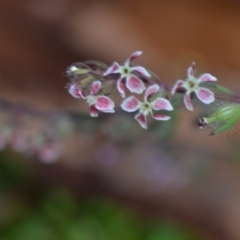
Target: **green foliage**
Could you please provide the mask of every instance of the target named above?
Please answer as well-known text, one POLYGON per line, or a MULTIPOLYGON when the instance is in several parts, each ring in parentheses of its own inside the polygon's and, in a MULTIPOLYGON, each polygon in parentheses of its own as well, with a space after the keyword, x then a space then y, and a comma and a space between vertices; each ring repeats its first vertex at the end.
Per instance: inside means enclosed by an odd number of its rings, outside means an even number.
POLYGON ((21 216, 21 218, 14 222, 6 228, 0 231, 0 236, 2 240, 89 240, 139 240, 194 240, 198 239, 196 235, 180 228, 174 224, 159 223, 158 225, 152 226, 136 219, 130 212, 115 203, 101 199, 86 199, 79 202, 75 199, 67 192, 58 190, 50 193, 44 197, 34 206, 28 206, 32 209, 21 216))
POLYGON ((98 240, 180 240, 195 240, 199 239, 197 235, 193 233, 188 229, 183 229, 174 223, 164 221, 156 223, 151 217, 148 222, 141 216, 137 217, 135 213, 121 204, 109 199, 97 197, 90 197, 80 198, 68 190, 60 188, 54 188, 46 190, 39 190, 35 184, 29 188, 25 187, 31 181, 28 174, 28 169, 23 162, 19 160, 19 164, 13 165, 13 160, 9 157, 7 161, 0 160, 2 186, 6 186, 0 189, 0 206, 1 210, 0 225, 0 239, 3 240, 98 240), (22 177, 25 181, 19 181, 22 177))
POLYGON ((196 236, 196 234, 188 232, 187 231, 180 228, 180 227, 173 223, 167 222, 169 223, 164 223, 157 225, 151 227, 148 232, 148 236, 147 240, 194 240, 200 240, 200 238, 196 236))

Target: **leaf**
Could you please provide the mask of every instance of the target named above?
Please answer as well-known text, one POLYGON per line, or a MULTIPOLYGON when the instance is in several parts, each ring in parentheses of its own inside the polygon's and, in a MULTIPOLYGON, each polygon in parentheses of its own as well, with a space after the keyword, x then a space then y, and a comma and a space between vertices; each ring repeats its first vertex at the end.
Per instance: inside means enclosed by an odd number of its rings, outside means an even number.
POLYGON ((201 86, 202 86, 213 89, 214 90, 220 93, 226 94, 229 95, 235 95, 235 93, 231 90, 220 85, 214 83, 206 82, 204 83, 202 83, 201 86))

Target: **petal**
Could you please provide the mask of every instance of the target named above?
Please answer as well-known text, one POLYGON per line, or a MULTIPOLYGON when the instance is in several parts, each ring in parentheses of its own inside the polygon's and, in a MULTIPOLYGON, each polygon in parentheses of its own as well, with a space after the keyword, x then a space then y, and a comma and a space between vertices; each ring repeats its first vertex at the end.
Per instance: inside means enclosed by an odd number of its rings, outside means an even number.
POLYGON ((90 116, 93 117, 98 117, 98 111, 93 104, 92 106, 91 104, 90 109, 90 116))
POLYGON ((184 101, 185 105, 188 110, 193 111, 193 107, 191 99, 190 92, 187 92, 184 97, 184 101))
POLYGON ((179 89, 184 87, 185 82, 182 80, 177 80, 175 84, 172 88, 171 93, 172 95, 176 93, 179 89))
POLYGON ((206 73, 204 74, 203 74, 198 78, 198 82, 204 82, 213 81, 217 81, 217 78, 210 74, 206 73))
POLYGON ((135 71, 146 77, 150 78, 151 76, 145 68, 140 66, 134 66, 136 67, 131 67, 131 70, 134 71, 135 71))
POLYGON ((213 92, 206 88, 197 88, 199 89, 195 91, 196 94, 199 99, 200 100, 204 103, 206 104, 210 104, 210 103, 214 102, 215 99, 214 94, 213 92))
POLYGON ((117 87, 118 91, 123 99, 124 97, 125 99, 125 93, 123 79, 119 79, 117 82, 117 87))
POLYGON ((173 109, 172 105, 171 104, 167 99, 163 98, 159 98, 157 99, 150 104, 152 104, 152 108, 155 110, 165 110, 172 111, 173 109))
POLYGON ((70 84, 68 90, 68 91, 73 97, 78 98, 85 98, 85 96, 82 90, 78 87, 78 83, 74 83, 76 84, 70 84))
POLYGON ((119 64, 116 62, 114 62, 110 67, 106 69, 106 70, 103 74, 103 76, 106 76, 110 74, 119 73, 121 68, 119 64))
POLYGON ((159 85, 155 84, 150 86, 149 86, 146 91, 144 96, 144 100, 147 101, 147 100, 150 96, 158 91, 159 91, 160 88, 159 85))
POLYGON ((79 93, 79 89, 75 88, 69 88, 68 92, 75 98, 81 98, 81 95, 79 93))
POLYGON ((154 119, 159 120, 166 121, 170 119, 171 117, 161 114, 157 113, 153 113, 152 116, 154 119))
POLYGON ((191 66, 187 69, 187 77, 189 78, 193 78, 195 74, 194 73, 195 66, 195 62, 192 62, 191 66))
POLYGON ((147 129, 147 121, 146 116, 141 113, 139 113, 135 116, 135 120, 137 120, 139 124, 140 124, 142 128, 147 129))
POLYGON ((96 82, 95 80, 92 84, 91 89, 91 95, 93 95, 97 94, 100 90, 102 86, 102 84, 98 79, 96 82))
POLYGON ((129 112, 133 112, 139 109, 141 104, 141 103, 138 99, 133 96, 129 97, 122 102, 121 106, 123 110, 129 112))
POLYGON ((124 65, 129 65, 130 62, 139 57, 142 53, 142 51, 136 51, 134 52, 128 57, 124 63, 124 65))
POLYGON ((103 112, 113 112, 111 113, 115 112, 114 109, 115 105, 114 103, 109 97, 105 96, 98 96, 95 104, 96 109, 103 112))
POLYGON ((126 85, 128 89, 132 92, 140 94, 143 93, 143 92, 146 88, 142 80, 141 80, 137 77, 133 75, 129 75, 131 76, 126 79, 126 85))

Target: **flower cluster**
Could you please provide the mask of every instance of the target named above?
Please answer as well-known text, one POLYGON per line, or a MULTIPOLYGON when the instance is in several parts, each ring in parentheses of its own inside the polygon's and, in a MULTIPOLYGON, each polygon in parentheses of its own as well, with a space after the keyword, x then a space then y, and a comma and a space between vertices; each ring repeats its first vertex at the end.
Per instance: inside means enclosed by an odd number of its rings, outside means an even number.
POLYGON ((184 81, 178 79, 172 88, 168 84, 160 82, 156 75, 144 67, 133 64, 133 60, 139 57, 142 53, 141 51, 136 51, 129 56, 122 65, 114 61, 110 66, 98 61, 88 61, 81 63, 76 63, 67 68, 66 75, 72 81, 68 86, 69 93, 74 97, 84 99, 90 107, 90 116, 97 117, 99 112, 110 113, 114 113, 115 103, 109 96, 116 89, 122 98, 124 98, 120 105, 123 110, 127 112, 137 112, 134 118, 139 123, 142 128, 147 129, 147 116, 151 115, 154 120, 168 121, 171 117, 161 111, 174 111, 173 103, 177 99, 173 97, 177 93, 183 94, 183 102, 188 110, 193 111, 193 105, 192 100, 197 99, 206 104, 210 104, 214 102, 216 98, 214 91, 215 90, 226 94, 226 89, 216 84, 217 78, 207 72, 197 77, 195 73, 195 63, 192 63, 187 70, 187 77, 184 81), (126 88, 130 93, 137 94, 143 94, 143 100, 141 101, 134 95, 126 97, 126 88))
POLYGON ((60 156, 62 152, 63 148, 62 144, 61 139, 63 135, 67 135, 71 130, 71 124, 68 118, 64 116, 56 115, 49 117, 48 115, 17 106, 14 104, 5 103, 4 107, 0 101, 0 150, 4 150, 8 146, 14 151, 22 153, 27 157, 37 156, 39 160, 45 163, 51 163, 56 161, 60 156), (16 108, 18 109, 16 112, 16 108))
POLYGON ((79 64, 78 68, 76 64, 71 66, 67 69, 66 74, 72 81, 68 87, 68 91, 73 97, 78 98, 85 99, 90 107, 90 115, 93 117, 97 117, 99 112, 114 113, 115 104, 108 96, 115 87, 120 94, 122 98, 126 97, 125 87, 132 93, 141 94, 145 91, 144 99, 143 103, 133 96, 131 96, 124 100, 121 105, 122 109, 128 112, 132 112, 139 111, 135 118, 143 128, 147 129, 147 115, 151 114, 152 117, 157 120, 163 120, 165 121, 170 119, 170 117, 155 111, 165 110, 169 111, 173 110, 171 103, 165 97, 165 93, 161 91, 160 87, 156 84, 150 85, 147 89, 144 82, 148 83, 151 76, 147 69, 141 66, 132 65, 133 60, 139 57, 143 53, 140 51, 136 51, 130 55, 122 65, 115 62, 109 67, 104 69, 104 65, 98 62, 98 64, 93 67, 86 64, 79 64))

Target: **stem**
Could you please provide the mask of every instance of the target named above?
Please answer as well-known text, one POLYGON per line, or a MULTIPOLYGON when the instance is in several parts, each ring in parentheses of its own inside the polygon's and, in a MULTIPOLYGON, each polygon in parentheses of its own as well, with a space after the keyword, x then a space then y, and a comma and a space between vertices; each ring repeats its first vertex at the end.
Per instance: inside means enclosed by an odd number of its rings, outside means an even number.
POLYGON ((240 103, 240 95, 236 95, 235 93, 235 95, 231 97, 232 96, 224 96, 217 94, 215 94, 215 98, 219 100, 230 101, 228 102, 240 103))

